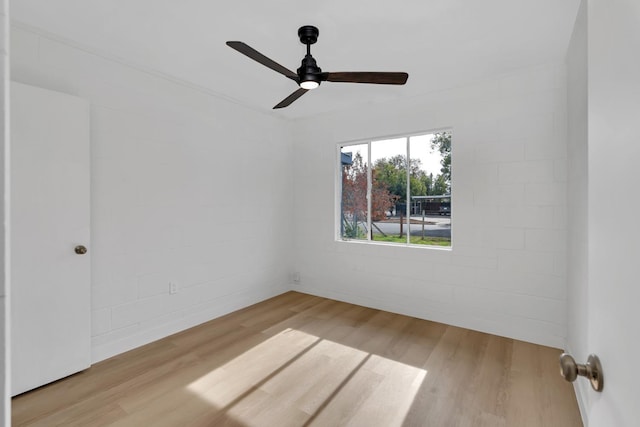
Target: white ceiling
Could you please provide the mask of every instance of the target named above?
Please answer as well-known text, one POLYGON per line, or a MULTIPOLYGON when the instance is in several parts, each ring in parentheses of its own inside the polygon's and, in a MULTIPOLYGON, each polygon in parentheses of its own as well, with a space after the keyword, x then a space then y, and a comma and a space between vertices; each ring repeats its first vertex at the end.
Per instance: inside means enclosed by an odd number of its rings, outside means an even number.
POLYGON ((318 90, 308 93, 289 107, 272 113, 289 118, 305 117, 324 112, 423 94, 436 90, 458 86, 523 67, 561 61, 565 55, 580 0, 327 0, 312 2, 289 0, 54 0, 11 0, 10 11, 12 20, 34 27, 107 55, 165 74, 267 112, 276 104, 296 89, 295 83, 247 58, 225 45, 226 40, 241 40, 295 72, 305 52, 305 47, 298 41, 297 30, 301 25, 316 25, 320 31, 318 43, 312 46, 312 53, 323 71, 407 71, 410 76, 406 86, 361 85, 325 82, 318 90))

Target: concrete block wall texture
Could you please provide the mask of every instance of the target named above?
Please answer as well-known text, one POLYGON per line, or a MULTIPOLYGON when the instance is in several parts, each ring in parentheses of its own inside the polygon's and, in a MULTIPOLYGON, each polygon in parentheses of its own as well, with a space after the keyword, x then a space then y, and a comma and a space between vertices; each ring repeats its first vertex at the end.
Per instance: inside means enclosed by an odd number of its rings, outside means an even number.
POLYGON ((167 78, 112 60, 73 44, 15 25, 12 29, 12 78, 19 82, 75 95, 87 99, 91 105, 92 352, 94 362, 283 292, 288 288, 292 264, 290 252, 293 245, 291 225, 292 189, 292 150, 290 133, 282 120, 249 109, 167 78), (170 281, 177 284, 178 292, 170 295, 170 281))
POLYGON ((295 288, 307 292, 542 344, 563 347, 566 339, 566 209, 566 115, 566 72, 564 63, 531 68, 467 86, 382 105, 371 104, 357 110, 342 111, 296 122, 294 130, 295 204, 296 208, 295 263, 302 281, 295 288), (453 128, 452 156, 452 250, 398 247, 337 241, 335 228, 336 152, 338 143, 446 128, 453 128))
POLYGON ((539 343, 562 347, 566 334, 566 204, 566 88, 564 63, 540 66, 463 87, 416 97, 402 104, 369 105, 362 109, 329 114, 306 120, 283 121, 196 90, 162 76, 140 70, 30 28, 13 25, 12 77, 17 81, 84 97, 92 103, 92 325, 94 362, 291 288, 539 343), (444 250, 335 243, 335 163, 337 143, 444 127, 454 128, 453 250, 444 250), (301 284, 290 285, 292 271, 300 271, 301 284), (179 293, 169 294, 169 281, 178 283, 179 293))
MULTIPOLYGON (((613 320, 598 317, 588 329, 590 295, 588 257, 625 255, 634 251, 610 251, 606 244, 589 248, 587 236, 608 220, 607 213, 595 209, 595 221, 587 216, 589 191, 599 197, 608 183, 587 184, 589 167, 606 168, 612 142, 624 147, 635 123, 637 60, 636 2, 631 0, 583 1, 565 63, 534 67, 474 84, 380 105, 376 104, 292 122, 281 121, 151 72, 144 71, 28 28, 12 29, 12 77, 18 81, 84 97, 92 103, 93 198, 93 360, 98 360, 291 288, 334 298, 557 347, 569 346, 577 359, 584 360, 596 332, 613 320), (335 242, 336 144, 343 142, 443 128, 454 127, 453 250, 419 249, 335 242), (586 99, 588 83, 595 92, 595 106, 618 132, 597 134, 597 145, 586 144, 588 130, 603 131, 603 123, 591 124, 586 99), (239 180, 234 191, 218 183, 231 175, 239 180), (168 280, 179 282, 180 293, 168 297, 168 280), (300 284, 289 284, 292 270, 300 273, 300 284), (250 188, 251 198, 238 197, 238 188, 250 188), (251 208, 257 204, 263 206, 259 218, 251 208)), ((594 397, 578 382, 578 395, 585 424, 602 425, 636 419, 632 378, 623 370, 613 370, 607 381, 624 392, 594 397)), ((8 49, 7 0, 0 1, 3 109, 7 111, 8 49)), ((609 312, 634 314, 635 286, 613 289, 620 296, 609 312)), ((615 369, 617 358, 628 354, 608 345, 604 352, 615 369)), ((0 286, 0 310, 6 335, 6 288, 0 286)), ((633 179, 621 180, 615 191, 631 195, 633 179)), ((633 171, 634 156, 627 156, 616 174, 633 171)), ((8 380, 6 357, 9 343, 4 335, 3 342, 4 388, 8 380)), ((631 209, 623 210, 623 219, 636 214, 635 201, 620 197, 631 209)), ((10 410, 6 391, 1 411, 8 426, 10 410)), ((593 282, 606 283, 608 271, 599 270, 593 282)), ((633 259, 619 269, 633 278, 633 259)), ((625 246, 633 240, 618 232, 616 239, 625 246)), ((613 326, 606 333, 619 338, 623 333, 613 326)), ((634 352, 638 342, 625 340, 634 352)))

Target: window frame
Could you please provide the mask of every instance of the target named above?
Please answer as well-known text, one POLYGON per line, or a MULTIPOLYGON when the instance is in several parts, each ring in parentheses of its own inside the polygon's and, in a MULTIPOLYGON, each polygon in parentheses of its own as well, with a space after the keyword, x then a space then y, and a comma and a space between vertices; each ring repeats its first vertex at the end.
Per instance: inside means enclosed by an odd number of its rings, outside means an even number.
MULTIPOLYGON (((407 230, 405 243, 378 241, 371 239, 372 219, 371 211, 372 207, 372 179, 371 146, 373 142, 397 139, 405 139, 407 166, 410 162, 410 142, 412 137, 448 132, 453 136, 453 126, 430 130, 387 136, 341 142, 336 145, 335 174, 335 201, 334 205, 335 233, 335 240, 339 242, 417 248, 452 251, 453 245, 453 233, 451 233, 450 245, 446 246, 415 244, 411 243, 410 214, 405 215, 404 224, 407 230), (342 234, 342 182, 343 178, 342 159, 342 148, 357 145, 367 145, 367 157, 366 161, 367 167, 367 228, 367 239, 345 239, 342 234)), ((411 168, 406 167, 406 210, 410 213, 411 187, 410 189, 411 168)), ((452 189, 450 189, 450 203, 453 204, 452 189)), ((453 214, 450 215, 451 221, 453 221, 453 214)), ((450 163, 453 164, 453 158, 450 163)))

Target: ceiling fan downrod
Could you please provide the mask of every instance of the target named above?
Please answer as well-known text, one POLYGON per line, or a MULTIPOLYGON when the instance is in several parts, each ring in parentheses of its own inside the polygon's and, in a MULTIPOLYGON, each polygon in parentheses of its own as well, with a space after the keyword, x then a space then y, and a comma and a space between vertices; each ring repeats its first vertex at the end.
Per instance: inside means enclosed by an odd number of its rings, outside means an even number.
POLYGON ((306 45, 306 55, 301 62, 301 67, 296 70, 299 77, 299 84, 301 88, 309 90, 317 88, 321 82, 321 74, 322 70, 318 66, 316 61, 311 54, 310 50, 310 46, 316 43, 319 33, 318 27, 312 26, 304 26, 299 28, 298 35, 301 42, 306 45))

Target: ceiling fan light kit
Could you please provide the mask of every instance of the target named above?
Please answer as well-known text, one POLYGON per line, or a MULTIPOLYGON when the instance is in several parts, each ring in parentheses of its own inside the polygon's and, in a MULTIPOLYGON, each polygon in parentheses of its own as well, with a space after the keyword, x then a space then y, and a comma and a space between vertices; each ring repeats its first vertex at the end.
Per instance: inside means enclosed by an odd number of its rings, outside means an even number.
POLYGON ((300 68, 294 72, 279 64, 242 42, 238 41, 227 41, 227 45, 252 59, 294 81, 299 85, 299 89, 294 92, 274 107, 276 109, 286 107, 310 90, 317 88, 322 81, 356 83, 404 85, 408 78, 408 74, 403 72, 323 72, 310 52, 310 46, 316 43, 319 35, 319 29, 314 26, 307 25, 299 28, 298 35, 301 43, 306 45, 306 55, 302 60, 300 68))

